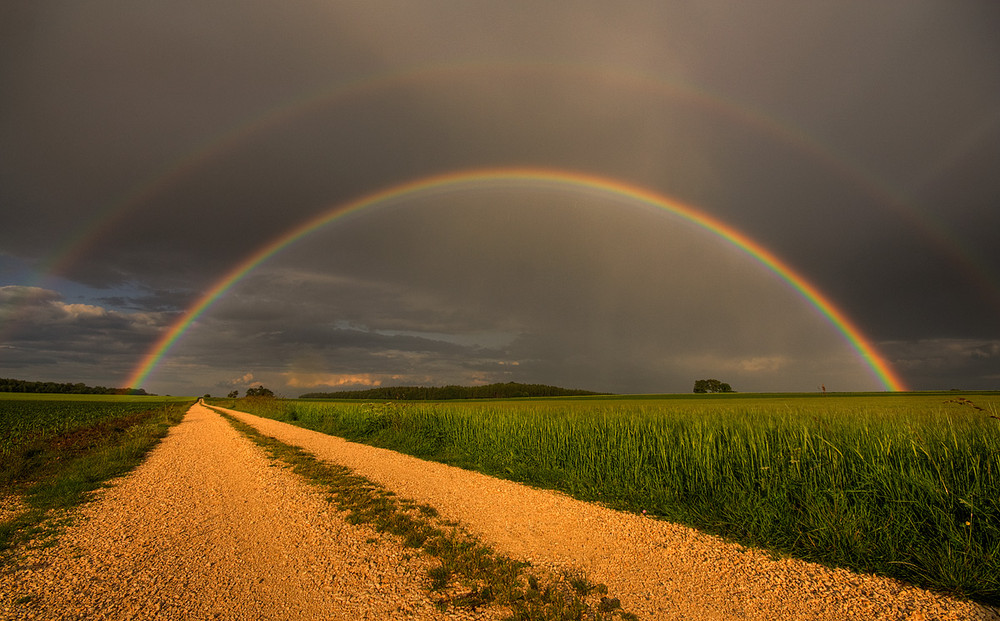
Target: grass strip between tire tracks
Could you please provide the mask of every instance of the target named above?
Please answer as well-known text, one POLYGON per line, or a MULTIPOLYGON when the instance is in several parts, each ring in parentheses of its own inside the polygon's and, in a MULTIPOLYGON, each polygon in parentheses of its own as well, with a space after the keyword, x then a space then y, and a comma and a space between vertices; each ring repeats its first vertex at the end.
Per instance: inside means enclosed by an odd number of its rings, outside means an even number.
POLYGON ((353 524, 367 524, 379 531, 397 536, 404 546, 421 550, 440 562, 429 571, 428 588, 440 609, 457 608, 472 610, 495 606, 508 608, 514 620, 637 620, 636 615, 622 610, 619 599, 607 597, 607 586, 591 583, 582 573, 564 573, 558 576, 543 572, 529 572, 529 564, 497 554, 455 523, 444 521, 433 507, 401 498, 368 479, 352 472, 349 468, 321 461, 308 452, 260 433, 253 427, 223 412, 216 410, 238 431, 262 448, 274 459, 287 464, 294 472, 330 494, 329 499, 340 511, 346 512, 346 520, 353 524))

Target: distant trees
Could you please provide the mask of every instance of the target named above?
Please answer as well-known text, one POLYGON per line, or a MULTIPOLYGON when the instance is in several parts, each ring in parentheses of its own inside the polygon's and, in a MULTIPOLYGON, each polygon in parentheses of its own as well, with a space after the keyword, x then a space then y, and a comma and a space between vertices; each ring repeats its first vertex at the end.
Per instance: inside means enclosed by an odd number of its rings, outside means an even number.
POLYGON ((233 399, 238 398, 239 394, 239 390, 233 390, 227 394, 227 398, 233 399))
POLYGON ((101 386, 92 387, 81 383, 64 383, 29 381, 10 378, 0 378, 0 392, 37 393, 78 394, 137 395, 148 395, 144 389, 120 388, 112 388, 101 386))
POLYGON ((246 389, 246 397, 274 397, 274 393, 262 385, 261 386, 253 387, 246 389))
POLYGON ((700 380, 695 380, 693 393, 724 393, 735 392, 729 384, 720 381, 716 379, 704 379, 700 380))
POLYGON ((299 398, 311 398, 326 399, 331 398, 358 399, 413 400, 487 399, 540 397, 551 396, 575 396, 605 394, 582 390, 566 389, 549 385, 508 382, 477 386, 463 386, 453 385, 434 387, 408 386, 382 387, 357 391, 320 392, 303 394, 299 398))

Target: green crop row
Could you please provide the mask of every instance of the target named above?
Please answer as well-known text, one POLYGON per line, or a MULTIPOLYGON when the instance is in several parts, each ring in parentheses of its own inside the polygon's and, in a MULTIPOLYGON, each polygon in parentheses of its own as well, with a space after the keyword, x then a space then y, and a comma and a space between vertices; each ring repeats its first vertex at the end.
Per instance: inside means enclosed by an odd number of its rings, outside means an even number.
POLYGON ((0 457, 10 457, 33 443, 88 427, 100 422, 112 420, 163 407, 163 403, 144 399, 140 401, 113 399, 64 400, 50 397, 49 399, 0 399, 0 457))
POLYGON ((667 399, 601 399, 474 403, 333 403, 272 400, 236 404, 242 409, 310 428, 519 481, 563 490, 580 498, 683 523, 739 541, 810 560, 901 578, 910 582, 996 604, 1000 602, 1000 424, 998 395, 914 395, 805 398, 791 396, 667 399))

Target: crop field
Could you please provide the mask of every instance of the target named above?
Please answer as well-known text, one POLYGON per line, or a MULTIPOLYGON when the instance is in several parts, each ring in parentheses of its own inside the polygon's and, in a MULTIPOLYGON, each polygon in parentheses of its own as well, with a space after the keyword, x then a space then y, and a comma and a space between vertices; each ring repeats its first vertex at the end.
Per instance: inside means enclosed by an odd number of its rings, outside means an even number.
POLYGON ((54 509, 68 508, 83 501, 89 492, 101 486, 103 482, 134 467, 165 433, 169 426, 178 422, 191 402, 191 398, 91 395, 52 395, 0 393, 0 551, 26 538, 31 539, 54 509))
POLYGON ((190 401, 190 398, 176 398, 93 395, 64 396, 12 393, 0 393, 0 456, 8 458, 23 451, 25 447, 33 443, 105 422, 156 409, 167 403, 181 401, 190 401))
POLYGON ((1000 393, 936 393, 832 395, 727 395, 557 398, 528 400, 424 402, 371 402, 241 399, 235 408, 324 432, 535 485, 559 489, 576 497, 693 526, 738 542, 813 561, 896 577, 918 585, 995 604, 1000 602, 1000 402, 1000 393))

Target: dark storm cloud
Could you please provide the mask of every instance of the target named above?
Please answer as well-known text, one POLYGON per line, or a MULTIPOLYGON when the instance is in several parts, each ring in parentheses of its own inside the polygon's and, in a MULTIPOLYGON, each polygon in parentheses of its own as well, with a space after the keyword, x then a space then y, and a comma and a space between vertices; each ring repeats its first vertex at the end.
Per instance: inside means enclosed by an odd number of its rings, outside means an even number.
MULTIPOLYGON (((873 6, 719 2, 579 4, 413 2, 387 5, 308 2, 287 6, 264 2, 147 4, 37 2, 5 5, 0 23, 0 253, 16 265, 45 267, 55 256, 60 275, 90 292, 36 303, 53 336, 7 357, 13 366, 38 353, 52 364, 22 369, 79 373, 78 351, 98 329, 135 349, 165 327, 169 312, 185 309, 225 273, 275 236, 331 206, 408 179, 458 168, 510 165, 563 167, 612 177, 683 200, 745 232, 788 262, 840 306, 918 388, 968 374, 988 385, 995 358, 945 354, 943 344, 997 342, 1000 179, 994 171, 1000 152, 1000 45, 994 35, 1000 22, 995 3, 887 2, 873 6), (98 310, 57 327, 55 310, 76 303, 98 310)), ((177 393, 204 377, 222 387, 247 377, 304 388, 307 376, 318 384, 510 378, 616 390, 686 389, 693 374, 726 375, 749 387, 810 389, 816 381, 871 387, 870 376, 832 328, 752 260, 659 214, 643 219, 614 201, 597 204, 567 190, 546 195, 480 192, 411 202, 335 225, 264 264, 201 318, 151 379, 177 393)), ((42 323, 0 325, 3 335, 33 333, 42 323)), ((46 284, 20 275, 5 284, 46 284)))
POLYGON ((140 341, 141 337, 135 333, 135 328, 145 326, 152 334, 163 322, 164 317, 149 313, 136 313, 128 314, 110 310, 100 306, 76 303, 66 303, 58 292, 36 288, 16 286, 0 286, 0 300, 4 308, 19 313, 18 320, 12 330, 16 339, 27 341, 44 340, 65 341, 72 336, 85 343, 111 336, 119 343, 140 341))
POLYGON ((3 345, 0 351, 0 372, 6 377, 32 376, 44 378, 48 381, 90 381, 105 385, 123 378, 171 317, 156 313, 125 313, 90 304, 67 303, 58 292, 33 287, 1 286, 0 291, 0 308, 6 311, 0 317, 0 323, 3 327, 3 345))
POLYGON ((888 343, 883 345, 884 350, 892 356, 900 370, 917 385, 934 386, 951 389, 995 389, 1000 379, 1000 340, 956 339, 928 339, 902 343, 888 343))

